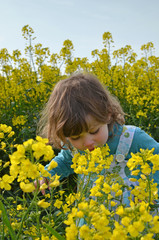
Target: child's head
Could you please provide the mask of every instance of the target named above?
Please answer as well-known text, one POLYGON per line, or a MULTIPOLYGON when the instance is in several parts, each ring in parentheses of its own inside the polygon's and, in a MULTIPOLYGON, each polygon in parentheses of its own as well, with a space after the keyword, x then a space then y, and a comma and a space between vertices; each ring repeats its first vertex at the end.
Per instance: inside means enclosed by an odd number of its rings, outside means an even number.
POLYGON ((100 82, 95 76, 85 73, 79 73, 73 75, 66 79, 59 81, 54 88, 46 107, 43 112, 42 121, 45 120, 45 126, 43 129, 43 136, 48 137, 50 143, 56 147, 60 148, 67 143, 67 138, 80 135, 83 132, 87 132, 89 129, 87 118, 90 116, 97 122, 103 124, 108 124, 109 131, 111 130, 115 122, 122 124, 124 123, 124 113, 119 103, 116 98, 111 95, 108 91, 100 82))

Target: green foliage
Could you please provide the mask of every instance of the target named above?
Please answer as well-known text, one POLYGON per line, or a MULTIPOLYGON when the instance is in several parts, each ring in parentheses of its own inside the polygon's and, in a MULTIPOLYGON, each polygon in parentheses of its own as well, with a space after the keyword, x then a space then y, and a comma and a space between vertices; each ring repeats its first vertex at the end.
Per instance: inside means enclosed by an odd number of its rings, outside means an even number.
POLYGON ((138 54, 134 53, 130 45, 125 46, 120 49, 112 51, 114 41, 111 33, 106 31, 103 35, 103 48, 100 50, 96 49, 92 51, 92 62, 89 62, 87 58, 77 58, 73 56, 74 48, 73 44, 70 39, 65 40, 59 53, 50 53, 49 47, 43 47, 41 43, 35 43, 36 37, 33 29, 28 24, 22 28, 22 34, 26 42, 25 53, 24 58, 19 50, 14 50, 11 55, 7 49, 0 49, 0 85, 2 86, 0 92, 0 122, 13 127, 19 142, 35 136, 37 123, 39 119, 39 115, 51 92, 55 84, 60 80, 77 71, 87 71, 93 73, 100 79, 103 84, 107 86, 111 93, 118 98, 126 114, 126 123, 137 125, 145 130, 157 140, 159 135, 159 93, 158 95, 159 83, 158 79, 159 73, 159 57, 153 56, 154 46, 152 42, 142 45, 141 50, 144 56, 140 59, 136 59, 138 54))

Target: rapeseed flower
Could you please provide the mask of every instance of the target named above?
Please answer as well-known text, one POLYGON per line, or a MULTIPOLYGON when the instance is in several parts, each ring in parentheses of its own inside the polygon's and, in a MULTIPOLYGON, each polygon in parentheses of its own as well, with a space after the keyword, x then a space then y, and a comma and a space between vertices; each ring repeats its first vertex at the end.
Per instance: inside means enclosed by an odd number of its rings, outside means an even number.
POLYGON ((53 160, 52 160, 49 165, 48 167, 48 171, 51 171, 52 169, 57 167, 58 166, 57 162, 56 162, 53 160))
POLYGON ((45 202, 45 199, 41 199, 43 200, 38 201, 37 205, 38 203, 38 207, 39 206, 45 209, 46 208, 48 208, 51 204, 52 203, 45 202))
POLYGON ((60 175, 59 177, 56 173, 54 176, 50 178, 49 187, 51 188, 56 187, 60 185, 60 180, 59 182, 60 175))
POLYGON ((7 174, 6 174, 1 177, 3 178, 0 178, 0 189, 11 190, 11 185, 10 184, 14 181, 14 177, 7 174))
POLYGON ((55 207, 59 209, 60 209, 63 203, 63 201, 62 201, 58 199, 57 199, 54 204, 55 207))
POLYGON ((33 183, 28 183, 20 182, 20 188, 21 188, 23 192, 28 192, 26 193, 33 192, 35 189, 35 187, 33 183))
POLYGON ((20 125, 24 125, 26 122, 27 121, 26 116, 22 115, 18 115, 20 116, 15 116, 12 118, 12 122, 13 126, 20 125))

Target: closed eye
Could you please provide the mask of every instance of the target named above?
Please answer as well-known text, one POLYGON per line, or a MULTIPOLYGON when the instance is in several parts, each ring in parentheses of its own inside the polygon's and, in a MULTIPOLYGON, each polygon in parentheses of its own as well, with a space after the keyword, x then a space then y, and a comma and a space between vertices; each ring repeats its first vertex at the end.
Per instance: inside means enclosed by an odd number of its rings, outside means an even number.
POLYGON ((76 140, 80 139, 80 136, 76 136, 78 137, 71 137, 72 140, 76 140))
MULTIPOLYGON (((92 132, 88 132, 92 135, 94 135, 98 133, 100 129, 99 127, 98 129, 92 132)), ((80 139, 81 136, 74 136, 70 137, 72 140, 76 140, 80 139)))
POLYGON ((89 133, 93 135, 94 135, 98 133, 100 128, 99 127, 96 131, 92 132, 89 133))

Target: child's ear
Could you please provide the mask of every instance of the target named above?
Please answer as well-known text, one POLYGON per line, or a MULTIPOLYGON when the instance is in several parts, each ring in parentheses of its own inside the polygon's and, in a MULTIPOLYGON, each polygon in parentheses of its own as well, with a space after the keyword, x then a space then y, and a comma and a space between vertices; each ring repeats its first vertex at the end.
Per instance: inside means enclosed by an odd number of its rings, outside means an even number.
POLYGON ((124 116, 120 114, 118 114, 117 121, 119 124, 124 124, 125 122, 124 116))
POLYGON ((73 149, 73 146, 70 142, 68 138, 66 138, 66 143, 67 147, 71 150, 73 149))
POLYGON ((109 113, 107 119, 107 124, 110 124, 112 119, 112 115, 113 114, 109 113))

